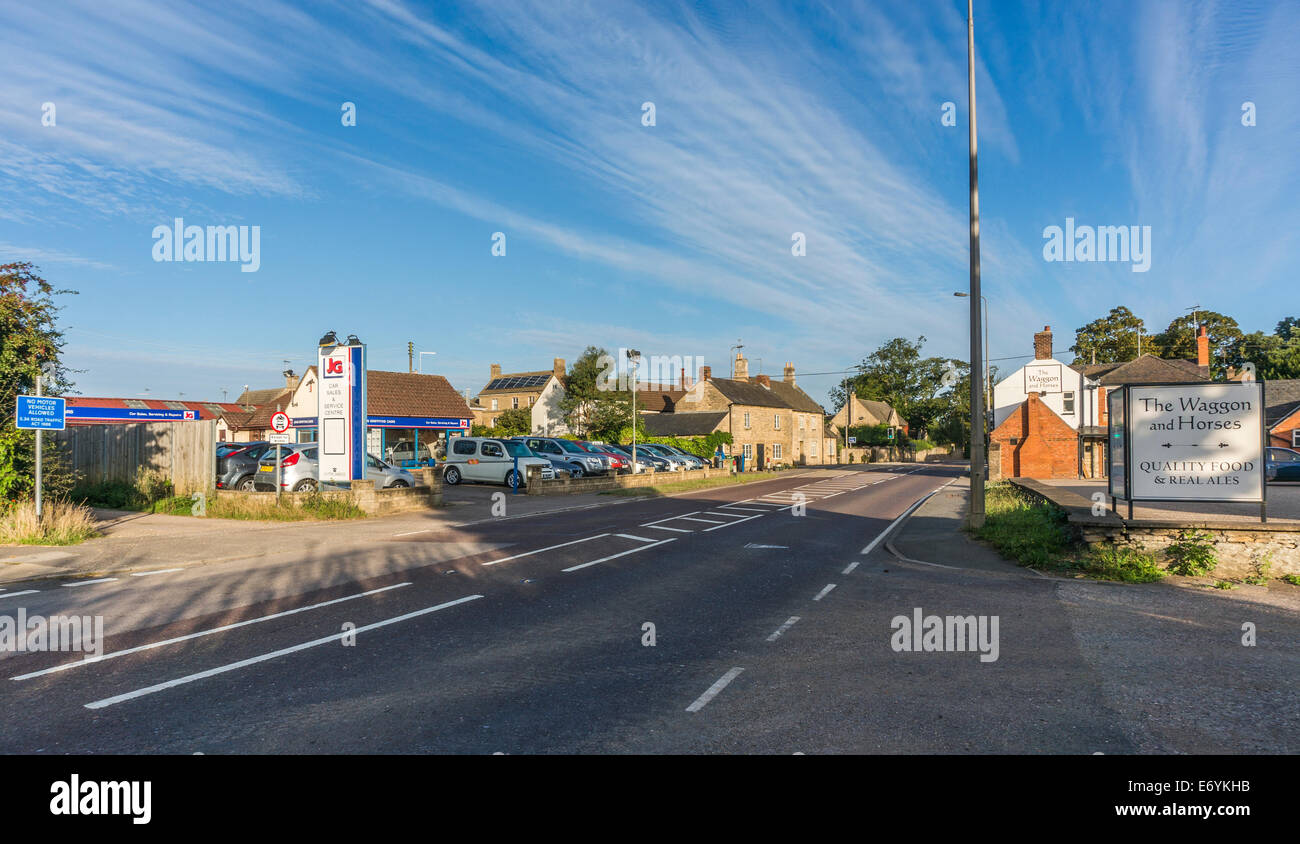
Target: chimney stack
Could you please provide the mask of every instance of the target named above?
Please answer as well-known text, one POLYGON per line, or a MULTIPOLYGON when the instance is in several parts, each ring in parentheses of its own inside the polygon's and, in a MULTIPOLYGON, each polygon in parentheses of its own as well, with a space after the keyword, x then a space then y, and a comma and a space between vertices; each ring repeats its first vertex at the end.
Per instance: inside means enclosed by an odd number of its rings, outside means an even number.
POLYGON ((554 358, 553 363, 553 373, 557 378, 562 380, 565 375, 565 360, 561 358, 554 358))
POLYGON ((711 366, 700 366, 700 381, 707 381, 711 380, 711 366))
POLYGON ((1046 325, 1042 332, 1035 333, 1034 338, 1034 351, 1036 360, 1046 360, 1052 358, 1052 346, 1053 336, 1050 325, 1046 325))
POLYGON ((738 351, 736 357, 734 366, 735 372, 734 379, 737 381, 748 382, 748 362, 738 351))
POLYGON ((763 374, 758 374, 756 378, 759 385, 770 390, 771 385, 770 376, 763 374))
POLYGON ((490 373, 490 380, 498 379, 501 375, 501 365, 497 363, 491 364, 490 373))
POLYGON ((784 368, 784 382, 794 386, 796 382, 795 373, 795 368, 791 362, 786 362, 784 368))
POLYGON ((1209 373, 1209 341, 1206 324, 1200 324, 1197 336, 1197 363, 1202 375, 1208 377, 1209 373))
POLYGON ((300 377, 295 375, 293 369, 289 369, 284 371, 286 389, 292 391, 296 389, 300 381, 300 377))

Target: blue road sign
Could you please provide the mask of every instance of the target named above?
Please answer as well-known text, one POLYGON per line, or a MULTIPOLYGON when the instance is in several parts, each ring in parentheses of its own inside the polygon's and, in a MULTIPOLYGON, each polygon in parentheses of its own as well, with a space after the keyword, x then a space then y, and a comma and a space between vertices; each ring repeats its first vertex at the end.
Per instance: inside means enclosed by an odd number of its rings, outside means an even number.
POLYGON ((63 398, 20 395, 17 399, 16 427, 20 429, 61 430, 65 429, 66 400, 63 398))

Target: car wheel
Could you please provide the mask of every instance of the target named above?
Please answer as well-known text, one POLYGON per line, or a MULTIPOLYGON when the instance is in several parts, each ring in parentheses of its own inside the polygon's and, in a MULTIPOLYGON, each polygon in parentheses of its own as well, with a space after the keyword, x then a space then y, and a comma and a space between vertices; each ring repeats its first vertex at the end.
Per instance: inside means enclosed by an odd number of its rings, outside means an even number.
POLYGON ((398 480, 393 482, 389 488, 395 489, 398 488, 407 488, 408 484, 403 480, 398 480))
POLYGON ((455 466, 450 466, 445 469, 443 479, 449 485, 458 485, 462 479, 460 471, 455 466))
POLYGON ((579 466, 575 465, 570 468, 570 477, 575 479, 584 477, 584 470, 579 466))
POLYGON ((295 484, 291 491, 298 492, 313 492, 317 490, 318 485, 316 480, 312 479, 305 479, 295 484))
POLYGON ((249 475, 241 479, 235 484, 235 488, 239 491, 246 492, 251 492, 256 491, 256 486, 253 475, 249 475))
POLYGON ((524 486, 522 479, 515 470, 508 470, 504 479, 505 486, 513 488, 524 486))

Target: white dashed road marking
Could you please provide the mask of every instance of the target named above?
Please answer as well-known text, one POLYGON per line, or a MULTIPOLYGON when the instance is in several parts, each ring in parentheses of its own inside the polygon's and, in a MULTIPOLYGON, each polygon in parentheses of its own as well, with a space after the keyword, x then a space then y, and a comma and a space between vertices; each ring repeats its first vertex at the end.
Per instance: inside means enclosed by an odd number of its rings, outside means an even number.
POLYGON ((733 667, 691 704, 686 708, 686 712, 698 712, 707 704, 745 669, 738 667, 733 667))
POLYGON ((835 588, 836 588, 836 584, 829 584, 823 588, 813 600, 815 601, 819 601, 835 588))
POLYGON ((790 618, 784 623, 773 633, 765 640, 769 642, 773 642, 797 622, 801 618, 796 616, 790 618))

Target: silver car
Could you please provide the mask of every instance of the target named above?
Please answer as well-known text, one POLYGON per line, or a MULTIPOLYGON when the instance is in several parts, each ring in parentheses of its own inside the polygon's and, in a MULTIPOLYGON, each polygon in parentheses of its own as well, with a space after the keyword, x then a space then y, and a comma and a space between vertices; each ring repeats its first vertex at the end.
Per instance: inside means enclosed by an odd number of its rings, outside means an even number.
MULTIPOLYGON (((303 443, 280 446, 281 466, 281 490, 296 492, 313 491, 319 488, 318 443, 303 443)), ((414 477, 409 471, 391 466, 373 455, 367 455, 365 473, 366 479, 374 481, 376 489, 406 488, 415 486, 414 477)), ((272 447, 259 461, 258 470, 254 477, 256 490, 275 490, 275 460, 276 450, 272 447)))

